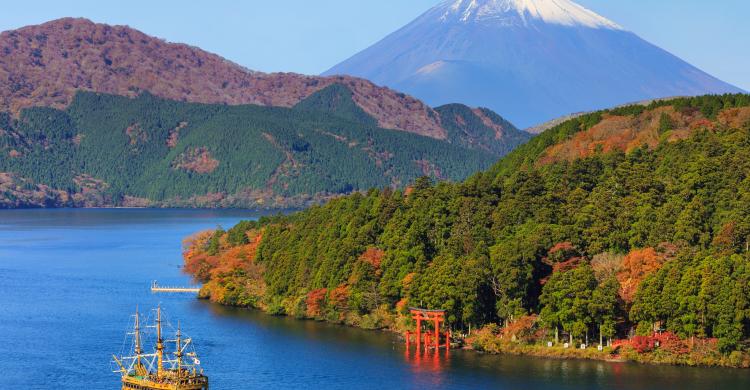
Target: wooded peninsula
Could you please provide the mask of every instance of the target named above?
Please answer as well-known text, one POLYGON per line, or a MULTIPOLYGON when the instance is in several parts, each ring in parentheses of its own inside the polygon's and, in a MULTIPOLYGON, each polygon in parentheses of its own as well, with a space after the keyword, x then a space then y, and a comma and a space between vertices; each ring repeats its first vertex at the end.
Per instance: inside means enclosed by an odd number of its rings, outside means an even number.
POLYGON ((185 270, 205 284, 200 295, 222 304, 260 309, 272 314, 335 322, 370 329, 408 330, 414 326, 408 316, 408 306, 447 310, 446 320, 456 336, 462 335, 465 346, 486 351, 692 365, 750 367, 750 95, 728 95, 677 99, 596 112, 566 121, 527 142, 489 169, 459 183, 439 182, 423 177, 404 190, 384 188, 343 197, 298 213, 242 222, 231 228, 199 233, 185 240, 185 270))

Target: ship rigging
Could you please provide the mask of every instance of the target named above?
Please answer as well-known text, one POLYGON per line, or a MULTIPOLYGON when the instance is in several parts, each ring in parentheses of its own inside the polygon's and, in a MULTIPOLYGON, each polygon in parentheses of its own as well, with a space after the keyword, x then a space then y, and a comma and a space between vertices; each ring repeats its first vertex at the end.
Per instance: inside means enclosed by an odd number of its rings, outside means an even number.
POLYGON ((168 324, 163 323, 161 306, 155 310, 155 317, 153 325, 148 325, 148 316, 145 326, 137 309, 133 321, 132 331, 127 333, 123 351, 119 356, 112 355, 116 368, 114 372, 121 374, 122 390, 208 390, 208 377, 204 375, 191 338, 184 335, 181 331, 179 321, 173 339, 164 340, 162 332, 164 327, 171 328, 168 324))

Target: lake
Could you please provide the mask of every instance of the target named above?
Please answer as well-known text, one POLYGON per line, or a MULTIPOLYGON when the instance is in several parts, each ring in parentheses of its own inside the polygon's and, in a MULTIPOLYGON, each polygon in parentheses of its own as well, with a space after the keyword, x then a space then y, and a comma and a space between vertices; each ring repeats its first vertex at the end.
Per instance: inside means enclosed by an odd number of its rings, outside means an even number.
POLYGON ((746 389, 750 387, 750 370, 692 368, 483 355, 467 351, 452 351, 447 355, 417 358, 406 352, 401 342, 394 335, 288 318, 272 317, 255 311, 226 308, 195 299, 191 294, 152 294, 149 289, 152 279, 164 285, 189 285, 190 279, 181 272, 181 241, 186 235, 219 225, 229 227, 241 219, 257 218, 258 214, 242 211, 162 210, 18 210, 0 211, 0 389, 119 389, 119 376, 112 372, 111 355, 120 351, 131 315, 137 305, 143 312, 160 304, 172 321, 180 320, 183 330, 192 337, 212 389, 248 389, 263 388, 286 389, 487 389, 746 389))

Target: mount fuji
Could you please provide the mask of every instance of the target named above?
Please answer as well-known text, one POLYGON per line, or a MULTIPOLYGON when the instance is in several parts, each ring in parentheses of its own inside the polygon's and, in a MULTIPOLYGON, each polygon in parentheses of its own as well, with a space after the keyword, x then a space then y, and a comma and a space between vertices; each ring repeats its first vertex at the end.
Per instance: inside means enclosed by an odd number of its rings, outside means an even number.
POLYGON ((569 0, 450 0, 437 5, 409 24, 370 47, 328 70, 324 75, 348 75, 366 78, 376 83, 409 93, 435 106, 453 102, 486 107, 501 113, 520 127, 527 127, 568 114, 610 107, 621 104, 663 97, 742 92, 741 90, 706 73, 605 18, 569 0))

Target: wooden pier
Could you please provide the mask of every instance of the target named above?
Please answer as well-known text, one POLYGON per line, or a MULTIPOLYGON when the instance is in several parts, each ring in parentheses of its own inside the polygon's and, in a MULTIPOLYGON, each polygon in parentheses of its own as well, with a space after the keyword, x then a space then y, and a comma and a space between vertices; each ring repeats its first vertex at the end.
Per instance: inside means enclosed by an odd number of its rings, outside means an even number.
POLYGON ((154 293, 164 292, 167 293, 198 293, 201 289, 197 287, 181 287, 163 286, 159 286, 157 282, 153 280, 151 287, 151 292, 154 293))

